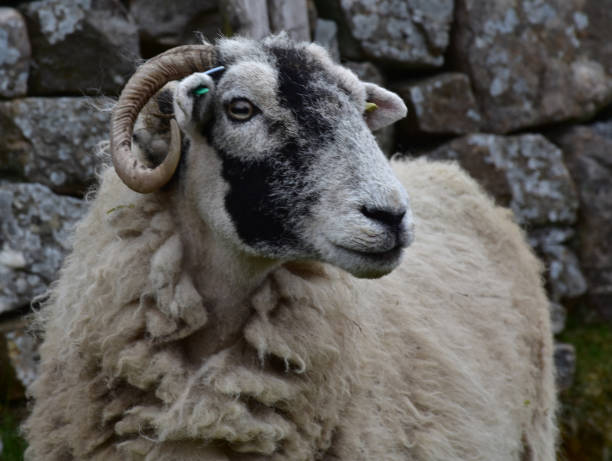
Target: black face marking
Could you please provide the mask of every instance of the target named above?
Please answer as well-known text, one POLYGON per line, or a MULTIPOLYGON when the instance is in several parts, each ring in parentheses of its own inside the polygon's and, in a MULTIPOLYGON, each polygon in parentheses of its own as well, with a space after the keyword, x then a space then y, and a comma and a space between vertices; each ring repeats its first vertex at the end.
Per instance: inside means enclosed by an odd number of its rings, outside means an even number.
POLYGON ((333 135, 332 126, 329 120, 321 117, 319 108, 327 101, 334 98, 334 94, 330 91, 312 83, 322 79, 330 82, 322 66, 311 57, 306 51, 292 48, 273 47, 269 50, 275 58, 278 70, 279 86, 278 91, 281 105, 289 109, 296 118, 300 129, 306 138, 319 143, 328 142, 333 135))
POLYGON ((319 199, 315 192, 308 192, 305 178, 309 162, 299 160, 296 155, 298 148, 296 141, 290 141, 278 151, 269 153, 265 159, 250 162, 231 156, 218 149, 217 150, 223 161, 222 175, 230 185, 230 189, 225 198, 225 206, 233 221, 240 238, 250 246, 257 248, 263 244, 268 249, 299 248, 303 250, 295 228, 296 221, 309 215, 309 208, 319 199))
MULTIPOLYGON (((318 61, 305 50, 279 47, 271 47, 267 50, 275 58, 278 71, 278 99, 281 106, 289 110, 298 122, 298 136, 289 136, 283 122, 269 120, 264 113, 260 114, 268 133, 278 139, 283 139, 282 147, 273 151, 251 155, 247 152, 234 152, 215 144, 214 136, 209 137, 222 161, 222 176, 230 186, 225 198, 225 207, 233 222, 240 238, 252 248, 261 249, 269 255, 278 249, 280 255, 290 254, 292 250, 308 254, 311 249, 300 237, 296 226, 310 216, 313 205, 319 200, 319 194, 309 183, 310 170, 317 157, 335 139, 334 124, 334 110, 340 111, 341 103, 338 99, 337 84, 318 61), (329 111, 326 117, 323 113, 327 107, 329 111)), ((215 132, 214 125, 207 134, 215 132)))

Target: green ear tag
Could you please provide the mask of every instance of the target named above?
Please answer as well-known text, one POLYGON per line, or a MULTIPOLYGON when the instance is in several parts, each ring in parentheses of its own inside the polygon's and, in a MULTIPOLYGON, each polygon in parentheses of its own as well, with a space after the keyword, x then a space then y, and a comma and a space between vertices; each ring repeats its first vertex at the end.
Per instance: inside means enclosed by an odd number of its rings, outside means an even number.
POLYGON ((374 103, 370 102, 366 102, 365 111, 367 113, 368 113, 377 109, 378 109, 378 106, 374 103))
POLYGON ((198 96, 204 95, 205 94, 209 92, 209 89, 205 87, 199 87, 194 90, 194 94, 198 96))

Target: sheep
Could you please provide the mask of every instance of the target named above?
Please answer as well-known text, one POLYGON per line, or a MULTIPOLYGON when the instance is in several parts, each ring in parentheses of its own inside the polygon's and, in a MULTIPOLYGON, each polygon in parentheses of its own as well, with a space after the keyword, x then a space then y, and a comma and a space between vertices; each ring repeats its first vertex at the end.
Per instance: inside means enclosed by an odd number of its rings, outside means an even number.
POLYGON ((498 207, 456 164, 422 160, 386 160, 370 132, 406 116, 406 107, 398 96, 373 84, 361 82, 352 72, 334 63, 319 45, 292 42, 281 34, 258 42, 238 37, 173 49, 143 64, 127 84, 114 110, 110 146, 114 167, 106 166, 86 215, 76 229, 72 251, 36 320, 44 334, 39 377, 31 387, 32 411, 25 424, 28 460, 419 460, 555 460, 555 392, 548 307, 541 279, 541 268, 508 210, 498 207))

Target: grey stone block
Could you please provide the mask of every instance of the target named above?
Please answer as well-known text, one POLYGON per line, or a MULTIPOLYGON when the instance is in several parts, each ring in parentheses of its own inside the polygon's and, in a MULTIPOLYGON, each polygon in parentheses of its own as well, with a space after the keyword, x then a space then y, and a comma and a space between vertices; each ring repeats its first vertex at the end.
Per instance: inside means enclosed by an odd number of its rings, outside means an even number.
POLYGON ((289 37, 297 41, 310 41, 311 37, 310 34, 308 12, 306 0, 293 0, 289 1, 283 0, 268 0, 268 9, 269 13, 270 27, 274 34, 285 30, 289 37))
POLYGON ((0 7, 0 97, 12 98, 25 95, 27 92, 27 83, 28 79, 31 53, 31 49, 24 18, 17 10, 10 8, 0 7))
POLYGON ((468 77, 464 74, 454 73, 443 73, 420 81, 403 83, 396 86, 396 90, 408 105, 410 112, 408 117, 400 123, 408 133, 447 134, 465 134, 479 131, 481 123, 481 117, 471 87, 468 77))
POLYGON ((554 145, 541 135, 502 136, 481 134, 472 134, 446 144, 428 154, 431 158, 446 159, 455 159, 491 193, 495 196, 502 205, 508 205, 515 213, 519 222, 533 227, 569 224, 575 223, 578 201, 573 182, 563 161, 562 152, 554 145))
POLYGON ((603 15, 609 17, 612 6, 612 0, 558 0, 536 1, 508 0, 456 0, 455 39, 453 43, 453 54, 460 69, 469 74, 482 109, 487 131, 503 133, 523 128, 590 116, 612 101, 612 66, 609 59, 610 51, 604 51, 612 39, 612 29, 609 22, 602 21, 596 16, 603 15), (587 39, 594 35, 599 36, 598 45, 594 46, 587 39))
POLYGON ((61 193, 82 194, 95 179, 95 169, 102 162, 96 154, 99 142, 107 139, 110 121, 110 112, 101 110, 108 101, 97 98, 79 98, 62 97, 58 98, 25 98, 0 103, 0 136, 3 140, 0 144, 0 174, 9 175, 21 180, 41 183, 61 193))
POLYGON ((266 0, 219 0, 219 4, 220 10, 228 29, 223 32, 229 35, 236 34, 255 39, 261 39, 269 35, 271 31, 266 0))
POLYGON ((339 63, 340 59, 340 54, 337 34, 338 32, 337 26, 335 22, 331 20, 321 19, 317 19, 314 35, 314 41, 327 49, 334 61, 339 63))
POLYGON ((32 47, 32 64, 29 83, 31 93, 38 95, 67 94, 79 95, 88 94, 118 94, 129 76, 133 73, 140 57, 138 33, 137 27, 125 8, 118 0, 41 0, 22 4, 21 9, 26 19, 32 47))
POLYGON ((366 56, 373 59, 411 67, 440 67, 444 62, 444 54, 449 42, 450 25, 453 18, 453 0, 333 0, 339 3, 339 8, 354 40, 358 42, 366 56))
POLYGON ((83 215, 85 208, 83 201, 70 197, 64 197, 53 194, 51 190, 39 184, 2 184, 0 188, 0 250, 0 313, 29 304, 35 296, 41 295, 58 276, 58 272, 64 257, 70 249, 70 234, 77 220, 83 215))

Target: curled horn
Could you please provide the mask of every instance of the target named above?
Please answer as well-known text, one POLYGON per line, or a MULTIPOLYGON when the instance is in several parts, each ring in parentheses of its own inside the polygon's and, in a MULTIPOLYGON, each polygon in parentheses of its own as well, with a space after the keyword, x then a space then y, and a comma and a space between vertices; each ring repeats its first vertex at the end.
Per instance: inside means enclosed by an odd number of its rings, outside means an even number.
POLYGON ((111 135, 110 142, 113 165, 118 175, 129 188, 140 193, 149 193, 157 190, 168 182, 174 173, 179 161, 181 148, 180 131, 175 120, 171 120, 171 139, 168 154, 162 163, 155 168, 149 168, 132 153, 131 144, 134 125, 140 111, 151 97, 169 81, 180 79, 195 72, 201 72, 214 66, 214 47, 209 44, 176 47, 152 58, 140 66, 125 86, 113 111, 111 122, 111 135))

